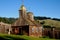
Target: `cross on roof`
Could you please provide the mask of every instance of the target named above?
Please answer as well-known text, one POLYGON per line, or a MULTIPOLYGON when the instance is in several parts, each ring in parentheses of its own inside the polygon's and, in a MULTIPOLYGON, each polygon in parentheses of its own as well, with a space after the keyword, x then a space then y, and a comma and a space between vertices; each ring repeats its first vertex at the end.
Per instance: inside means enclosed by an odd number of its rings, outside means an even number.
POLYGON ((24 0, 22 0, 22 5, 24 5, 24 0))

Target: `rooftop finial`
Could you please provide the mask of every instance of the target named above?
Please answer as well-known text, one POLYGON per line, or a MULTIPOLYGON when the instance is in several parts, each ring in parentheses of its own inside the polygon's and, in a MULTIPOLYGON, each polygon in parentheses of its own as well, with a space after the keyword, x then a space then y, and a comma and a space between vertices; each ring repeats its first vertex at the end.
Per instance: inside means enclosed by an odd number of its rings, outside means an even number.
POLYGON ((22 5, 24 5, 24 0, 22 0, 22 5))
POLYGON ((22 4, 19 10, 26 10, 26 8, 24 6, 24 0, 20 0, 22 1, 22 4))

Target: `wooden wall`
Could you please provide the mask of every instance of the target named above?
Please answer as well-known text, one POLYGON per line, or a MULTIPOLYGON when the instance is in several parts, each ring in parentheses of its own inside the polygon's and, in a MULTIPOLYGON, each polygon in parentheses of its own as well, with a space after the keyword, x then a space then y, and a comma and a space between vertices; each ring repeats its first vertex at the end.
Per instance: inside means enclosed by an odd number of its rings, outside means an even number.
POLYGON ((35 26, 29 26, 29 36, 38 37, 42 37, 42 28, 35 26))
POLYGON ((60 39, 60 30, 59 30, 55 28, 54 29, 53 31, 51 28, 44 28, 43 32, 43 36, 49 36, 47 37, 53 38, 60 39))

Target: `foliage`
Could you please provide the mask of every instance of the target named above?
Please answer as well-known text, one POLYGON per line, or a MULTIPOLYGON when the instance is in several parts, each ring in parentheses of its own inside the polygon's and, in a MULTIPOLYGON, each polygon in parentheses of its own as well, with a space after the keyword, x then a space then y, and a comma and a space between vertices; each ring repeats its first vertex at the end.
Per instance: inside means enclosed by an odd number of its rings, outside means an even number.
POLYGON ((36 17, 35 15, 34 19, 37 20, 44 20, 48 19, 58 21, 60 21, 60 19, 58 18, 57 18, 45 17, 38 16, 36 17))
POLYGON ((17 18, 12 18, 0 17, 0 23, 1 21, 5 23, 11 24, 17 20, 17 18))
POLYGON ((60 21, 57 21, 49 19, 44 19, 46 20, 36 20, 40 22, 41 25, 41 22, 43 26, 45 26, 50 27, 48 26, 52 27, 56 27, 60 28, 60 21))
POLYGON ((47 38, 41 38, 28 36, 22 35, 12 35, 4 34, 0 34, 0 39, 3 40, 1 39, 6 40, 54 40, 56 39, 52 39, 45 37, 47 38))

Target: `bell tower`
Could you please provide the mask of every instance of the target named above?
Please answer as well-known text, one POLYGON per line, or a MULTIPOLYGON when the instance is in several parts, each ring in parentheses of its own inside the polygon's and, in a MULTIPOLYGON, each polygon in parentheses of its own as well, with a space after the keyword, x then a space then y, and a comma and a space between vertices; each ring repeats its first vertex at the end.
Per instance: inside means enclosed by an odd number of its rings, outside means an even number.
POLYGON ((22 0, 22 4, 19 10, 19 18, 23 17, 24 19, 26 16, 26 9, 24 5, 24 0, 22 0))
POLYGON ((24 19, 26 16, 26 7, 25 9, 24 5, 21 5, 20 9, 19 10, 19 18, 23 17, 24 19))
POLYGON ((19 14, 20 24, 25 24, 25 22, 23 18, 26 18, 27 14, 26 13, 26 9, 23 3, 23 2, 22 0, 22 4, 19 10, 19 14))

